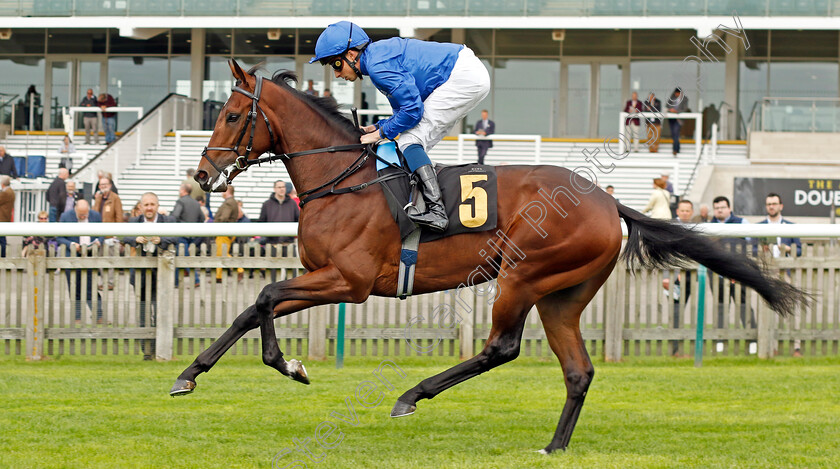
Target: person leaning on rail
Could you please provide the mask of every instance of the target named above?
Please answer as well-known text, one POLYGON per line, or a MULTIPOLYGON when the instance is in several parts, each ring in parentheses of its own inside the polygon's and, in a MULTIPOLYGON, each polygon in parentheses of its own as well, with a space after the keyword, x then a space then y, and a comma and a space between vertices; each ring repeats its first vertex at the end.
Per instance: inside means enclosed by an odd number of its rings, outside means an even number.
POLYGON ((369 76, 374 86, 388 98, 394 112, 392 116, 362 128, 361 143, 369 144, 385 138, 393 139, 400 135, 398 144, 410 168, 423 183, 423 195, 427 202, 428 212, 409 216, 414 222, 437 231, 444 231, 449 225, 435 171, 427 154, 454 126, 463 117, 488 95, 490 87, 490 77, 485 67, 469 48, 461 44, 441 43, 396 37, 372 42, 363 29, 347 20, 329 25, 319 36, 311 63, 318 61, 333 68, 335 77, 351 81, 369 76))

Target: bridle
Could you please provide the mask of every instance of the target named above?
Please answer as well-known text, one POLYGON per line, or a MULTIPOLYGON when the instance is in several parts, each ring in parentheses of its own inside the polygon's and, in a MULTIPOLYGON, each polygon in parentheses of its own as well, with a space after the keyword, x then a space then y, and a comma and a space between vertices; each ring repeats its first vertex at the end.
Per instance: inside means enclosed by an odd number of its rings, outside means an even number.
POLYGON ((313 189, 299 193, 301 209, 306 202, 331 194, 339 194, 361 190, 371 185, 400 177, 411 176, 404 169, 387 162, 388 165, 399 168, 401 172, 387 174, 368 182, 345 188, 335 188, 337 184, 364 166, 370 155, 380 159, 369 145, 360 143, 333 146, 290 153, 277 154, 273 153, 275 146, 274 132, 266 115, 259 104, 262 88, 263 76, 255 76, 254 94, 237 86, 233 86, 230 91, 241 93, 252 100, 252 106, 235 145, 231 147, 205 147, 201 154, 220 175, 214 187, 218 187, 223 182, 229 185, 232 181, 231 175, 234 170, 245 171, 252 165, 272 162, 278 160, 289 160, 295 157, 316 154, 341 152, 351 150, 362 150, 356 160, 341 173, 329 181, 313 189), (268 130, 270 139, 269 155, 250 159, 257 121, 257 110, 261 114, 268 130), (237 156, 234 163, 223 169, 207 156, 207 150, 214 151, 233 151, 237 156), (238 150, 245 135, 248 131, 250 125, 250 136, 244 154, 240 154, 238 150), (331 185, 330 189, 315 193, 331 185))

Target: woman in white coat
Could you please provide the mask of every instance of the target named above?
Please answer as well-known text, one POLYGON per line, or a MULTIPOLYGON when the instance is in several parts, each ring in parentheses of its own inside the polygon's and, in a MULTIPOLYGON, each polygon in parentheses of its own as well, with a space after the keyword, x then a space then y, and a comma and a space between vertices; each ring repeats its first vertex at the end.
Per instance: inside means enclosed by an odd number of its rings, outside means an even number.
POLYGON ((651 195, 647 206, 643 209, 643 213, 649 214, 650 218, 663 219, 672 219, 670 208, 670 193, 665 189, 666 185, 665 181, 660 178, 653 179, 654 189, 651 195))

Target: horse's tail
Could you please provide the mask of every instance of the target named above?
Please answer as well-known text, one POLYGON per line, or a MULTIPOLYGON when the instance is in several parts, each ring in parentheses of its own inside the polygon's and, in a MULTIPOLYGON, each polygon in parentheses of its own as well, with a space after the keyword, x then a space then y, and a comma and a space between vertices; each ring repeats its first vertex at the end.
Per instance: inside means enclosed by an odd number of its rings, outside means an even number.
POLYGON ((690 261, 694 261, 703 265, 722 276, 733 279, 757 291, 777 313, 783 316, 793 315, 798 304, 805 305, 812 299, 809 294, 780 279, 771 272, 763 268, 754 260, 741 253, 735 253, 725 248, 713 239, 702 235, 691 229, 663 220, 652 219, 617 202, 616 203, 620 217, 626 222, 628 230, 628 240, 622 256, 630 267, 637 265, 647 268, 661 268, 684 265, 690 261))

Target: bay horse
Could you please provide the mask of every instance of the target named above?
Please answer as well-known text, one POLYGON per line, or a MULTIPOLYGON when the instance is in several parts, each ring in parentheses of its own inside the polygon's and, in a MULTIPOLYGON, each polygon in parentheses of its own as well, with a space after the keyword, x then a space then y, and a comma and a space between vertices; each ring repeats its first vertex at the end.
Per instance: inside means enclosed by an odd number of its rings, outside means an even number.
MULTIPOLYGON (((595 372, 579 330, 580 314, 609 276, 619 258, 622 241, 621 218, 626 222, 629 234, 623 257, 631 264, 654 268, 696 261, 718 273, 753 288, 781 315, 790 314, 798 303, 807 301, 806 294, 763 270, 744 255, 735 256, 713 240, 666 221, 651 219, 625 206, 576 173, 560 167, 520 165, 496 167, 498 186, 506 189, 498 201, 498 230, 456 235, 420 245, 413 293, 433 292, 470 284, 471 272, 481 265, 496 278, 497 297, 492 307, 492 327, 483 350, 474 357, 417 384, 399 397, 390 415, 396 417, 413 413, 419 400, 433 398, 446 389, 518 357, 526 316, 536 304, 549 343, 563 370, 567 396, 553 439, 541 452, 547 453, 567 447, 595 372), (547 210, 538 218, 531 202, 542 199, 547 210), (481 247, 489 243, 497 248, 489 254, 481 247)), ((264 286, 254 303, 236 318, 231 327, 178 377, 170 393, 175 395, 193 392, 198 374, 208 371, 227 350, 248 331, 260 327, 263 362, 296 381, 310 383, 304 367, 298 360, 285 361, 275 336, 274 319, 314 306, 341 302, 362 303, 370 296, 396 297, 401 238, 379 184, 365 184, 377 177, 375 166, 358 143, 361 132, 330 103, 295 90, 291 72, 277 72, 270 81, 229 62, 236 84, 220 113, 208 146, 203 153, 195 177, 205 191, 225 191, 227 184, 265 152, 279 154, 304 202, 298 224, 299 257, 308 274, 264 286), (349 194, 317 197, 310 194, 328 186, 328 180, 335 192, 354 190, 349 194)))

